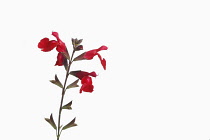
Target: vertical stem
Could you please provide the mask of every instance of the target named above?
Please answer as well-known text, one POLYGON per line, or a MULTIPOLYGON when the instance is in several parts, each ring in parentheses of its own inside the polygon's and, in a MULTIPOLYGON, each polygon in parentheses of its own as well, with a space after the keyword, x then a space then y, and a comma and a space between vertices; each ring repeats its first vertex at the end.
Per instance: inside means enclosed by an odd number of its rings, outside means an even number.
POLYGON ((66 87, 67 80, 69 75, 70 67, 73 61, 72 61, 74 53, 75 53, 75 50, 73 50, 71 57, 70 61, 69 59, 69 64, 67 70, 66 71, 66 75, 65 80, 62 91, 62 95, 60 104, 59 113, 58 119, 57 132, 57 140, 59 140, 60 136, 60 125, 61 115, 63 103, 63 101, 66 89, 65 91, 66 87))

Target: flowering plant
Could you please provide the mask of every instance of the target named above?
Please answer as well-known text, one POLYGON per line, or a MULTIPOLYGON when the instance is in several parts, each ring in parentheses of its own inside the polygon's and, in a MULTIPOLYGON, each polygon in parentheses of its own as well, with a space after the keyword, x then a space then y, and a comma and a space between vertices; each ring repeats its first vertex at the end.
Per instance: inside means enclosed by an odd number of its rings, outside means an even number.
POLYGON ((60 103, 58 116, 58 120, 57 125, 55 122, 52 113, 49 118, 45 118, 46 121, 54 128, 56 132, 57 140, 59 140, 61 135, 62 131, 78 125, 75 122, 76 118, 75 118, 65 125, 61 125, 61 118, 62 110, 67 109, 71 110, 72 101, 64 105, 63 104, 64 97, 67 90, 68 89, 72 88, 79 87, 78 82, 81 81, 81 86, 79 92, 79 93, 86 92, 93 92, 94 86, 92 82, 92 78, 90 77, 96 77, 97 75, 94 71, 92 72, 88 72, 80 70, 72 71, 70 70, 72 63, 81 60, 90 60, 94 58, 94 56, 98 56, 99 59, 104 70, 106 70, 106 60, 99 55, 99 51, 106 50, 109 48, 105 46, 102 46, 97 49, 90 50, 83 53, 74 58, 74 54, 78 51, 83 50, 82 39, 71 39, 73 48, 71 55, 70 55, 68 50, 64 42, 59 38, 59 34, 56 32, 52 32, 52 35, 57 39, 55 40, 51 40, 48 38, 42 38, 38 44, 38 48, 39 48, 44 52, 48 52, 56 48, 57 52, 58 52, 57 59, 55 66, 64 66, 66 73, 65 80, 63 84, 60 81, 57 75, 55 75, 55 79, 54 80, 50 80, 50 82, 56 85, 62 89, 61 94, 61 99, 60 103), (78 79, 70 84, 66 84, 69 76, 70 75, 77 77, 78 79))

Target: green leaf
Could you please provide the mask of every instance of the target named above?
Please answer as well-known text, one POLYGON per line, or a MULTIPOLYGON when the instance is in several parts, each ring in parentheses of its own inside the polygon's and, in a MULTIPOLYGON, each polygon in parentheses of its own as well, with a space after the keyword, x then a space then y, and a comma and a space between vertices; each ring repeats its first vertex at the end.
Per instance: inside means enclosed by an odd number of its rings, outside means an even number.
POLYGON ((67 128, 73 127, 78 125, 75 123, 75 121, 76 117, 75 119, 74 117, 74 119, 62 128, 62 130, 69 129, 67 128))
POLYGON ((49 118, 45 118, 46 121, 55 129, 57 129, 57 127, 54 121, 52 114, 50 116, 50 120, 49 118))
POLYGON ((63 86, 59 80, 56 74, 55 76, 55 80, 50 80, 50 82, 60 87, 61 88, 63 88, 63 86))
POLYGON ((67 89, 76 87, 80 86, 78 85, 77 84, 79 80, 78 78, 77 80, 72 83, 65 88, 67 89))
POLYGON ((71 109, 72 102, 72 101, 62 107, 62 109, 67 109, 71 110, 72 108, 71 109))

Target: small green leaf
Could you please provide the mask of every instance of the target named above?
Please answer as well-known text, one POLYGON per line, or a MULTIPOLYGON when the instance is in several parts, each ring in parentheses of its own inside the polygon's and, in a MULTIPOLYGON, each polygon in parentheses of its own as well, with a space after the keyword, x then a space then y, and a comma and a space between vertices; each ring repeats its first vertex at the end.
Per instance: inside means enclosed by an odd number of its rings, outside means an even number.
POLYGON ((52 114, 51 115, 49 120, 49 118, 45 118, 46 121, 55 129, 57 129, 57 127, 54 121, 52 114))
POLYGON ((63 86, 59 80, 56 74, 55 76, 55 80, 50 80, 50 82, 60 87, 61 88, 63 88, 63 86))
POLYGON ((80 86, 78 85, 77 84, 79 80, 78 78, 77 80, 72 83, 65 88, 67 89, 76 87, 80 86))
POLYGON ((67 109, 71 110, 72 108, 71 109, 72 102, 72 101, 62 107, 62 109, 67 109))
POLYGON ((75 121, 76 117, 75 119, 74 117, 74 119, 62 128, 62 130, 69 129, 67 128, 73 127, 78 125, 75 123, 75 121))

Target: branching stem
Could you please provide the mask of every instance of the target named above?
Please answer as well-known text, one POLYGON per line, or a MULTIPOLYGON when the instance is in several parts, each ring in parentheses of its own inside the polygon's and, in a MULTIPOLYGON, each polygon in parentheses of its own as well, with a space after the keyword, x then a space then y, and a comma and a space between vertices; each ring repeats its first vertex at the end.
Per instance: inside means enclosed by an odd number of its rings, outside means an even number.
POLYGON ((73 50, 71 57, 69 61, 68 67, 66 71, 66 75, 64 83, 62 90, 62 94, 61 99, 59 111, 58 122, 56 133, 57 137, 57 140, 59 140, 61 132, 60 130, 61 126, 60 127, 61 115, 62 109, 64 97, 66 89, 67 80, 69 75, 70 68, 73 61, 72 61, 74 53, 75 53, 75 50, 73 50))

